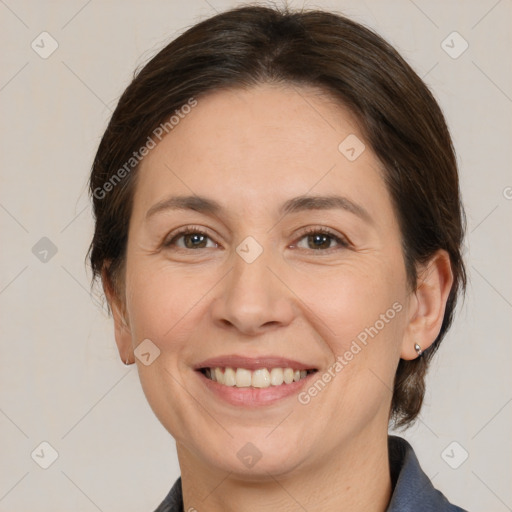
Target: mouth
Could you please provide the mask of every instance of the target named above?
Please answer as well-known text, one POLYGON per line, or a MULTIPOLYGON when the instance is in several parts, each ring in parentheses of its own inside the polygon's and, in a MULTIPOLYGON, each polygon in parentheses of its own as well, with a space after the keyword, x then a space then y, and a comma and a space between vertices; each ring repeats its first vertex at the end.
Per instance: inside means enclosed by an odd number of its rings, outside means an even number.
POLYGON ((233 354, 211 358, 203 361, 193 367, 203 386, 204 391, 212 397, 237 408, 257 408, 278 403, 282 400, 293 397, 311 380, 313 374, 318 372, 318 368, 308 364, 279 356, 245 356, 233 354))
POLYGON ((223 386, 241 388, 268 388, 272 386, 285 386, 304 379, 311 374, 318 371, 315 369, 295 369, 291 367, 287 367, 259 368, 252 370, 240 367, 239 368, 214 366, 216 367, 206 367, 198 369, 206 378, 223 386))

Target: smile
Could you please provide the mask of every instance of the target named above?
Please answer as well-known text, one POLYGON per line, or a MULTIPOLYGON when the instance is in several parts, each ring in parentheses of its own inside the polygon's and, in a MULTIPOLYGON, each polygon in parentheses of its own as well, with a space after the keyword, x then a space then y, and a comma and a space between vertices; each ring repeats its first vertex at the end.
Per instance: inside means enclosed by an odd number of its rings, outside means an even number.
POLYGON ((255 388, 266 388, 274 386, 288 385, 306 378, 311 373, 317 372, 313 369, 309 370, 295 370, 289 367, 283 368, 259 368, 252 371, 246 368, 218 367, 200 368, 199 370, 205 377, 222 385, 229 387, 246 388, 250 387, 255 388))

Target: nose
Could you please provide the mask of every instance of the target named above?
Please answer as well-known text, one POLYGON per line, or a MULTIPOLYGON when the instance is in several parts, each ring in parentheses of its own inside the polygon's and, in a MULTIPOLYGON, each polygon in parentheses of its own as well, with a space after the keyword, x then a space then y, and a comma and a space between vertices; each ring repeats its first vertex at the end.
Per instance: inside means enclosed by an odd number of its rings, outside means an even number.
POLYGON ((214 322, 220 327, 235 330, 244 334, 253 336, 290 324, 294 318, 293 293, 286 285, 282 269, 270 251, 264 250, 257 259, 248 264, 238 253, 233 253, 233 268, 222 282, 218 295, 212 304, 212 313, 214 322))

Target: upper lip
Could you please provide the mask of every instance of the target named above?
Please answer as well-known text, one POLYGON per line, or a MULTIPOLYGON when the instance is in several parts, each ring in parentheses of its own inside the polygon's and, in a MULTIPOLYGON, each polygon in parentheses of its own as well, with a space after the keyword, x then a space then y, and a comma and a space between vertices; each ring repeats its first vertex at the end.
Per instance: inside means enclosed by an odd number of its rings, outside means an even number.
POLYGON ((195 370, 206 368, 226 367, 237 368, 244 368, 250 370, 254 370, 264 368, 291 368, 295 370, 312 370, 316 368, 310 364, 306 364, 298 361, 278 356, 264 356, 252 357, 236 355, 224 355, 205 360, 194 366, 195 370))

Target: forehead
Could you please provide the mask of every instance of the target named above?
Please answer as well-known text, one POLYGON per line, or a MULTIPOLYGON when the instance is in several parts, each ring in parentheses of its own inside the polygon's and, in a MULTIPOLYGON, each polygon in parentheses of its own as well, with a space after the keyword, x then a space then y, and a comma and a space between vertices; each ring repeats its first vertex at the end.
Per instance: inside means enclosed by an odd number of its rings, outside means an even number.
POLYGON ((319 89, 291 86, 264 85, 249 88, 217 91, 197 99, 197 104, 143 160, 140 167, 134 209, 141 215, 170 192, 213 197, 233 210, 250 208, 273 209, 273 202, 283 202, 290 197, 311 193, 320 194, 333 193, 348 194, 355 200, 366 203, 368 210, 382 210, 388 200, 378 160, 365 142, 354 117, 349 111, 319 89), (362 152, 356 159, 347 158, 345 140, 355 149, 348 156, 362 152))

